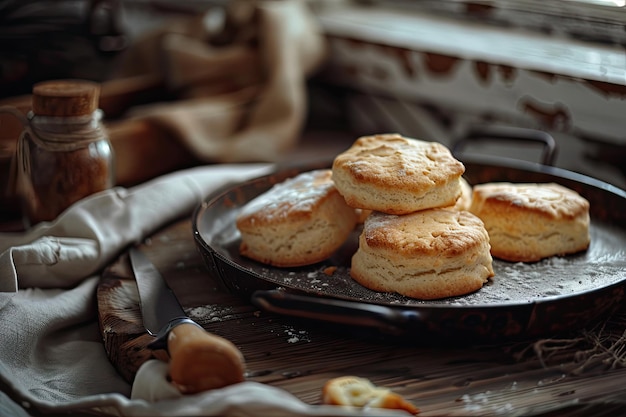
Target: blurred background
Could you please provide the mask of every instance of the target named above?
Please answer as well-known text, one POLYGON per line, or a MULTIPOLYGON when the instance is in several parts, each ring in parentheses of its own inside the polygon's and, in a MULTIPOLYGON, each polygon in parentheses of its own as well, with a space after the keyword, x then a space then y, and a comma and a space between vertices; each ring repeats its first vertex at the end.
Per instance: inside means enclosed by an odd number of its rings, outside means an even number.
MULTIPOLYGON (((101 103, 118 160, 118 184, 130 185, 169 171, 199 163, 262 160, 292 161, 317 156, 330 156, 346 147, 360 135, 391 132, 452 145, 472 131, 492 126, 536 129, 554 136, 558 147, 553 164, 626 189, 626 141, 624 115, 626 111, 626 12, 623 1, 507 0, 478 1, 462 0, 295 0, 242 1, 210 0, 1 0, 0 5, 0 103, 27 109, 32 85, 40 80, 80 78, 102 82, 101 103), (250 144, 209 155, 197 131, 172 140, 174 130, 186 130, 170 120, 140 111, 155 103, 168 103, 165 113, 193 119, 195 114, 207 114, 209 107, 187 111, 186 107, 204 97, 218 97, 255 85, 256 92, 236 103, 248 109, 264 101, 260 92, 272 90, 287 96, 301 87, 292 80, 301 78, 305 90, 283 103, 292 103, 284 109, 273 105, 272 128, 252 129, 246 134, 265 136, 263 143, 273 143, 265 154, 243 152, 250 144), (290 19, 255 13, 256 8, 277 8, 296 2, 301 11, 288 29, 282 29, 290 19), (240 59, 229 73, 234 44, 257 55, 240 59), (307 33, 323 41, 323 48, 306 40, 307 33), (186 36, 192 43, 172 37, 172 33, 186 36), (271 65, 274 58, 285 65, 271 65), (207 74, 220 68, 219 76, 207 74)), ((472 151, 538 161, 541 150, 534 145, 503 140, 473 145, 472 151)), ((254 125, 255 116, 243 111, 228 129, 202 121, 210 132, 224 132, 218 143, 240 134, 243 125, 254 125)), ((4 155, 10 155, 19 126, 4 116, 0 120, 0 138, 4 155)))

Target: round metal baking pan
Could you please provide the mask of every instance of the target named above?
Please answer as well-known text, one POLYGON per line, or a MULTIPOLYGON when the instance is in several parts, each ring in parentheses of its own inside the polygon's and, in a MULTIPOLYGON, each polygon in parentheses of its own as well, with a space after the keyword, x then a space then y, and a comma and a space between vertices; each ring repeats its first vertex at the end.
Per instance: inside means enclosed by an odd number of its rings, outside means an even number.
POLYGON ((466 168, 465 177, 470 184, 498 181, 525 182, 556 182, 575 190, 590 201, 591 245, 586 252, 563 257, 552 257, 536 263, 511 263, 494 259, 494 280, 479 291, 468 295, 428 301, 412 299, 396 294, 375 292, 361 286, 349 277, 350 258, 357 245, 358 229, 342 248, 324 262, 300 268, 276 268, 242 257, 239 253, 240 236, 234 220, 242 206, 277 183, 304 171, 330 166, 330 162, 281 169, 270 175, 227 187, 207 197, 194 213, 192 223, 194 238, 211 274, 215 274, 229 290, 251 299, 258 307, 281 314, 318 320, 345 326, 346 330, 367 326, 387 335, 414 338, 436 337, 440 340, 475 342, 529 338, 562 333, 589 325, 607 316, 623 301, 626 281, 626 192, 606 183, 562 169, 524 161, 485 157, 462 159, 466 168), (328 267, 337 267, 331 275, 326 273, 328 267))

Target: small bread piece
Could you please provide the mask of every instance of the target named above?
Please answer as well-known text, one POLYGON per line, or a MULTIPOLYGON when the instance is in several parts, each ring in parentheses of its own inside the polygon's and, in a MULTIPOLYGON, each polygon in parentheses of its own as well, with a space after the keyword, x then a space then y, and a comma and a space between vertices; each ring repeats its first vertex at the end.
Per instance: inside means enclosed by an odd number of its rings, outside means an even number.
POLYGON ((330 380, 326 382, 322 389, 322 403, 332 405, 359 407, 363 408, 367 407, 404 410, 415 415, 421 412, 416 406, 406 400, 401 396, 386 388, 377 387, 369 379, 353 376, 342 376, 330 380))
POLYGON ((336 156, 332 164, 333 179, 337 188, 351 207, 374 210, 390 214, 406 214, 421 210, 438 207, 453 206, 461 194, 461 185, 459 180, 465 169, 463 164, 454 158, 448 148, 438 142, 428 142, 404 137, 398 134, 382 134, 371 136, 364 136, 357 139, 349 149, 336 156))
POLYGON ((460 180, 462 190, 461 195, 455 204, 453 208, 459 210, 469 210, 471 203, 472 196, 473 190, 471 186, 462 176, 460 180))
POLYGON ((357 214, 354 208, 349 207, 334 185, 329 168, 302 173, 274 186, 245 205, 236 219, 236 225, 241 234, 240 254, 263 263, 279 267, 293 267, 314 264, 327 258, 343 244, 355 227, 357 220, 357 214))
POLYGON ((590 244, 589 223, 589 202, 575 191, 555 183, 517 183, 499 182, 474 185, 470 211, 482 219, 490 236, 492 257, 514 262, 534 262, 551 256, 570 254, 586 250, 590 244))
POLYGON ((481 220, 467 211, 460 211, 449 208, 436 208, 399 216, 373 212, 365 221, 363 231, 359 238, 359 247, 352 258, 350 274, 353 279, 362 285, 375 291, 386 292, 394 292, 417 299, 435 299, 468 294, 479 289, 494 275, 488 235, 481 220))
POLYGON ((197 325, 185 323, 175 327, 168 335, 168 351, 170 355, 169 371, 172 383, 182 394, 193 394, 238 383, 245 381, 245 360, 240 350, 229 340, 215 334, 197 330, 197 325))

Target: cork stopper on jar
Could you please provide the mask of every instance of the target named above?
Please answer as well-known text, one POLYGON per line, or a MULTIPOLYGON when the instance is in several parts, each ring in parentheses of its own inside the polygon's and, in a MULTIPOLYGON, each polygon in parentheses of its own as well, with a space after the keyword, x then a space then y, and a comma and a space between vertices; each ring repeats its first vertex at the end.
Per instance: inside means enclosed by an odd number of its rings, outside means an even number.
POLYGON ((98 108, 99 102, 100 87, 98 83, 84 80, 54 80, 41 82, 34 85, 32 99, 32 110, 34 114, 46 116, 79 116, 93 113, 98 108))

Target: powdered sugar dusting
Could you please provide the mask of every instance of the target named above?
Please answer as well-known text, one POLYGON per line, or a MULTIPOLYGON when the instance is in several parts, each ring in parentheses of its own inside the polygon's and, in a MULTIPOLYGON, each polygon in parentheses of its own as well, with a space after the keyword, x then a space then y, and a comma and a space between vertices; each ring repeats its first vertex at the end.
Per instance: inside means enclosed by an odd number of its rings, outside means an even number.
POLYGON ((284 332, 287 336, 287 343, 309 342, 311 341, 309 337, 308 332, 304 330, 297 330, 293 327, 285 326, 284 328, 284 332))
POLYGON ((193 320, 197 321, 208 322, 217 322, 229 319, 233 317, 233 308, 226 306, 216 306, 206 305, 192 308, 187 311, 188 316, 193 320))
POLYGON ((305 172, 279 183, 275 184, 272 188, 253 199, 242 208, 239 215, 241 217, 250 216, 270 219, 274 216, 287 217, 290 213, 310 211, 319 198, 327 194, 330 190, 334 188, 334 184, 331 180, 331 171, 326 169, 305 172))

